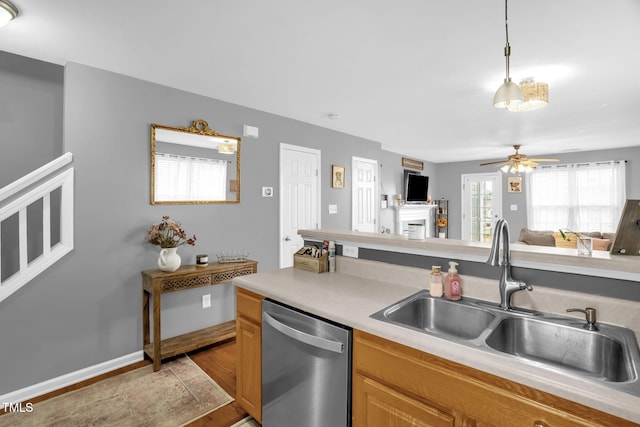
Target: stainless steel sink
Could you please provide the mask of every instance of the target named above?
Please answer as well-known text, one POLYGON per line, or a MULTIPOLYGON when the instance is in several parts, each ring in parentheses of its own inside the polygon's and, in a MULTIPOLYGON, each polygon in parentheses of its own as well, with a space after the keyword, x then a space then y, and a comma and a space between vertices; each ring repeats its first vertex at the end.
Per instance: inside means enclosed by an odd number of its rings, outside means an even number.
POLYGON ((432 297, 426 292, 421 292, 411 297, 397 303, 373 315, 373 318, 432 333, 438 335, 444 335, 466 340, 477 338, 495 318, 495 314, 487 310, 467 304, 432 297))
POLYGON ((578 377, 588 381, 640 396, 640 380, 637 375, 640 364, 640 352, 634 332, 628 329, 598 322, 598 332, 584 329, 586 322, 575 318, 519 309, 503 310, 494 304, 468 298, 456 301, 430 297, 428 291, 424 290, 370 315, 372 318, 452 341, 488 352, 514 358, 524 363, 530 364, 559 373, 578 377))
POLYGON ((563 369, 567 369, 606 381, 617 382, 624 382, 635 378, 632 361, 623 341, 600 332, 589 331, 579 327, 560 324, 553 322, 521 317, 509 317, 502 320, 488 336, 485 343, 493 349, 532 361, 551 365, 563 369))

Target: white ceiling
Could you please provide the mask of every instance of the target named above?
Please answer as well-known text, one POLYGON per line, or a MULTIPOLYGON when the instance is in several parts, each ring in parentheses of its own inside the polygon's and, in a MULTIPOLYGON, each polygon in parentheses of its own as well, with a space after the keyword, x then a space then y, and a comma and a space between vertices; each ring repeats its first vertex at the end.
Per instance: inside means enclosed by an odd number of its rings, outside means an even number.
MULTIPOLYGON (((511 75, 516 83, 529 76, 549 83, 549 107, 529 113, 510 113, 492 106, 492 96, 504 77, 504 0, 302 0, 190 0, 186 1, 138 0, 87 1, 83 0, 12 0, 22 14, 0 31, 0 50, 59 64, 72 61, 261 110, 381 142, 383 149, 434 162, 499 159, 513 152, 511 145, 521 143, 523 154, 536 155, 640 145, 640 0, 510 0, 509 5, 509 39, 511 46, 511 75), (339 120, 329 119, 329 113, 339 114, 339 120)), ((215 117, 207 119, 215 129, 215 117)))

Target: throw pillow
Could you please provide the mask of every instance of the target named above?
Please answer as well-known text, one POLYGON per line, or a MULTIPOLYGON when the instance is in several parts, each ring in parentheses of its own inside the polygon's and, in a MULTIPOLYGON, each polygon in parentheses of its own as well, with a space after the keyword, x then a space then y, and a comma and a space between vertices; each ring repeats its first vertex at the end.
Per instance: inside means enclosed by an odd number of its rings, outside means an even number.
POLYGON ((555 246, 554 238, 551 231, 542 231, 530 230, 526 228, 522 228, 519 237, 519 241, 526 243, 530 245, 547 246, 555 246))
POLYGON ((609 239, 601 239, 593 238, 592 241, 592 245, 593 250, 608 251, 610 250, 611 240, 609 239))

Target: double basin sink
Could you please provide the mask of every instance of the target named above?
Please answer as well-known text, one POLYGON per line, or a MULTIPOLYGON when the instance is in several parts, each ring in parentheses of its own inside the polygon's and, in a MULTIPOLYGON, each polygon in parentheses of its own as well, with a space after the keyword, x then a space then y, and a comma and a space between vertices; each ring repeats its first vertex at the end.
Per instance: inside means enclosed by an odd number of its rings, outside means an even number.
POLYGON ((634 332, 628 329, 601 323, 597 323, 598 331, 584 329, 586 321, 570 317, 553 315, 520 309, 502 310, 495 304, 467 298, 457 301, 450 301, 443 298, 432 298, 425 289, 374 314, 372 318, 443 338, 462 344, 505 355, 558 372, 567 374, 640 396, 640 383, 637 370, 640 365, 640 354, 634 332))

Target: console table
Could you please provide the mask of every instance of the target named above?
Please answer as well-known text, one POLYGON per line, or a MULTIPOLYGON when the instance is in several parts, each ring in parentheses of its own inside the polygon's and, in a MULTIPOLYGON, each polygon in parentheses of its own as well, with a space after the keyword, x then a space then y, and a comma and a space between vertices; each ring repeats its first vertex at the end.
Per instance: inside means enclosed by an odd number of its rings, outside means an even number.
POLYGON ((228 339, 235 336, 235 320, 234 320, 166 339, 161 339, 161 294, 229 282, 235 277, 257 273, 257 261, 250 261, 238 263, 211 263, 203 267, 192 265, 183 266, 174 272, 164 272, 158 269, 142 271, 142 306, 143 346, 144 352, 153 362, 153 371, 159 370, 163 359, 194 350, 198 348, 228 339), (150 299, 153 299, 153 342, 150 335, 150 299))

